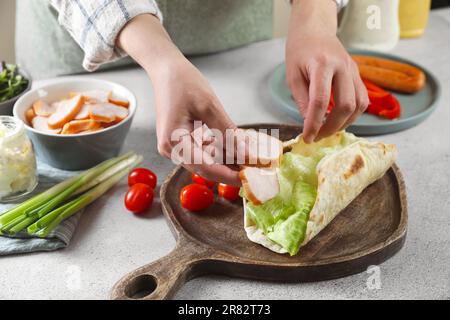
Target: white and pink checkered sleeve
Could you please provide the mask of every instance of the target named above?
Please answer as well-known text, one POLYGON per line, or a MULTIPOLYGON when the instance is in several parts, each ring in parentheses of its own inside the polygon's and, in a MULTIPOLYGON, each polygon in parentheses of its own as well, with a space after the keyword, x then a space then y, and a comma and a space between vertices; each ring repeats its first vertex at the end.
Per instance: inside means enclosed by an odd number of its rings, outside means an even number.
MULTIPOLYGON (((347 5, 349 0, 331 0, 329 1, 334 1, 336 3, 338 11, 340 10, 347 5)), ((290 3, 291 4, 293 0, 287 0, 289 4, 290 3)))
POLYGON ((339 11, 341 9, 347 5, 349 0, 335 0, 335 1, 337 5, 339 11))
POLYGON ((69 32, 72 37, 84 51, 83 67, 89 71, 94 71, 101 65, 105 63, 114 61, 126 56, 126 53, 115 46, 117 36, 126 23, 138 15, 146 13, 152 14, 158 17, 162 22, 162 15, 155 1, 153 0, 50 0, 51 5, 58 11, 58 22, 69 32))

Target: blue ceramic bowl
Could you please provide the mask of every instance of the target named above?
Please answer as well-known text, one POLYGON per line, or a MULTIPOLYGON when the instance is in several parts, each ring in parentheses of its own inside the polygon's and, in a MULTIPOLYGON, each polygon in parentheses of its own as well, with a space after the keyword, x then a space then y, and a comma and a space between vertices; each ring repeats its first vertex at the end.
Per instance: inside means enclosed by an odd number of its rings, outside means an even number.
POLYGON ((101 162, 119 154, 125 139, 129 131, 137 106, 136 98, 130 90, 121 85, 109 81, 77 78, 63 79, 59 79, 54 82, 32 90, 28 92, 17 100, 14 106, 13 112, 15 117, 19 118, 24 122, 27 133, 33 143, 38 159, 58 169, 71 170, 83 170, 94 166, 101 162), (31 127, 27 122, 25 117, 25 113, 36 100, 41 99, 48 102, 59 100, 70 92, 80 92, 95 89, 111 91, 115 98, 124 99, 130 102, 128 117, 115 125, 99 131, 87 134, 61 135, 41 132, 31 127))

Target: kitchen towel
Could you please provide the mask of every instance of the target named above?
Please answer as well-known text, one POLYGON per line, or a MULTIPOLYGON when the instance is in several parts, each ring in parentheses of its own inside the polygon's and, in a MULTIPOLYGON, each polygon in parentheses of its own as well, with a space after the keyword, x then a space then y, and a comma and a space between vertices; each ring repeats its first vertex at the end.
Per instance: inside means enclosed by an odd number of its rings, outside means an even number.
MULTIPOLYGON (((82 211, 81 211, 63 222, 45 238, 41 238, 27 235, 26 230, 13 237, 0 236, 0 256, 27 253, 41 251, 51 251, 68 246, 78 224, 82 211)), ((38 186, 28 198, 32 197, 43 192, 56 184, 79 173, 77 172, 69 172, 56 169, 39 162, 38 166, 39 178, 39 182, 38 186)), ((26 198, 17 203, 0 204, 0 214, 26 200, 26 198)))

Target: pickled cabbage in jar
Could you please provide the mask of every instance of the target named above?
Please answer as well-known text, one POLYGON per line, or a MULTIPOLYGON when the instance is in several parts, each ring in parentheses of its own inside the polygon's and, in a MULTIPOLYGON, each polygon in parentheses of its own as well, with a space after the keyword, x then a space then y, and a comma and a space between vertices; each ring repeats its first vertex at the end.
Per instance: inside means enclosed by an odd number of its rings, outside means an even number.
POLYGON ((34 151, 31 143, 25 133, 24 127, 22 122, 16 118, 4 116, 0 116, 0 201, 12 201, 32 191, 35 187, 37 183, 36 166, 36 161, 34 151))

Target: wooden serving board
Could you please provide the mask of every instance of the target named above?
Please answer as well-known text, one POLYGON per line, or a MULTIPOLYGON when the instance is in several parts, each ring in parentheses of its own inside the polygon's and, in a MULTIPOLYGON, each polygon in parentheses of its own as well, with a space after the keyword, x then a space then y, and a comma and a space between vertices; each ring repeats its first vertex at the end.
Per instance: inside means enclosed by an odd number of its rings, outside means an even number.
MULTIPOLYGON (((248 240, 245 233, 243 223, 243 208, 241 202, 231 203, 219 198, 211 208, 198 213, 192 213, 182 208, 179 201, 180 189, 191 182, 191 174, 181 167, 177 167, 167 178, 161 189, 161 201, 164 213, 177 241, 176 248, 166 256, 154 262, 148 264, 124 276, 114 287, 112 293, 112 299, 166 299, 172 297, 185 282, 195 277, 207 274, 219 274, 237 277, 274 281, 293 282, 319 281, 346 276, 364 271, 371 265, 379 264, 391 257, 403 246, 407 228, 407 204, 405 187, 400 170, 395 164, 382 178, 368 187, 318 235, 299 251, 296 256, 280 255, 248 240)), ((279 128, 281 140, 287 140, 299 135, 302 127, 283 125, 263 124, 246 127, 270 129, 279 128)))

